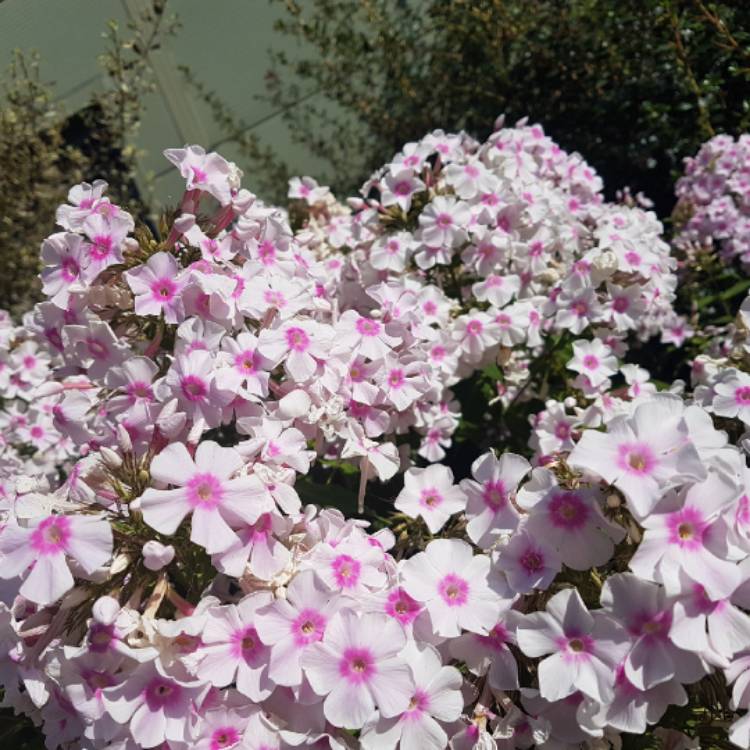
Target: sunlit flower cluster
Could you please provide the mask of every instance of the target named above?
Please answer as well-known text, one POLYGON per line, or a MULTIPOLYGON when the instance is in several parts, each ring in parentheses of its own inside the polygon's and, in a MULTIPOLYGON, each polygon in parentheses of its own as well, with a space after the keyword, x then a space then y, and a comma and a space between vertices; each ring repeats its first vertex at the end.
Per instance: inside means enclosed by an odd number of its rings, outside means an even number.
MULTIPOLYGON (((744 364, 699 384, 689 396, 679 383, 660 393, 646 370, 626 361, 630 345, 655 337, 680 345, 689 329, 675 311, 675 264, 653 212, 603 201, 601 180, 579 155, 565 153, 535 125, 501 126, 484 143, 438 131, 407 145, 345 205, 309 177, 290 181, 290 212, 265 204, 241 186, 237 166, 194 145, 165 152, 187 183, 180 205, 150 227, 107 199, 104 182, 76 185, 56 216, 60 230, 43 242, 42 301, 18 325, 0 320, 0 664, 4 703, 40 724, 48 747, 181 750, 341 748, 618 748, 621 732, 642 734, 704 693, 737 746, 750 747, 750 583, 750 474, 736 437, 750 409, 744 364), (488 369, 503 408, 548 396, 544 410, 533 415, 529 457, 495 446, 464 468, 448 464, 463 412, 453 390, 488 369), (359 475, 356 517, 325 505, 337 478, 359 475), (562 376, 536 381, 540 366, 563 354, 562 376), (367 508, 368 497, 394 488, 385 515, 367 508)), ((658 730, 680 738, 672 721, 658 730)))
POLYGON ((750 135, 742 134, 736 139, 729 135, 721 134, 704 143, 696 156, 685 159, 685 173, 676 183, 678 201, 674 214, 677 230, 675 242, 679 248, 693 253, 701 249, 717 252, 726 262, 738 258, 744 263, 750 263, 750 135))

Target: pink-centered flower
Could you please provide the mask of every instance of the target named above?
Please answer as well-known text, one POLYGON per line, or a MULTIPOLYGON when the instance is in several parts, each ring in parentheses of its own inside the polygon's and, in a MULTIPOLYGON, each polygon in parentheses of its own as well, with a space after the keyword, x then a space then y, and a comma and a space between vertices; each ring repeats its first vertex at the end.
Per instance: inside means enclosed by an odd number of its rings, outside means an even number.
POLYGON ((407 709, 398 716, 387 718, 377 714, 364 726, 359 738, 363 750, 391 750, 397 746, 403 750, 443 750, 449 741, 444 725, 456 721, 461 713, 464 701, 461 690, 463 682, 460 672, 453 666, 443 666, 439 652, 427 643, 420 647, 411 641, 401 654, 409 664, 414 677, 415 688, 407 709))
POLYGON ((544 612, 535 612, 525 615, 517 629, 518 644, 523 653, 533 658, 549 655, 538 664, 540 694, 545 700, 558 701, 579 691, 601 703, 612 699, 614 683, 614 668, 625 655, 629 645, 627 633, 612 617, 599 611, 588 612, 577 590, 565 589, 549 599, 544 612))
POLYGON ((140 499, 144 521, 162 534, 173 534, 186 516, 191 515, 191 541, 204 547, 210 553, 222 552, 239 540, 232 527, 255 522, 265 507, 266 488, 259 479, 252 476, 233 477, 244 465, 243 459, 234 449, 222 447, 212 441, 205 441, 198 446, 193 460, 183 443, 172 443, 153 459, 150 469, 152 479, 174 486, 173 489, 147 489, 140 499))
POLYGON ((629 564, 632 571, 643 579, 663 583, 669 593, 678 594, 682 589, 681 573, 705 588, 711 598, 719 599, 728 597, 740 583, 740 570, 735 562, 727 559, 724 542, 728 529, 720 517, 724 511, 736 503, 738 491, 733 482, 718 472, 711 472, 705 480, 679 492, 669 492, 647 517, 641 521, 646 533, 629 564))
POLYGON ((513 532, 518 526, 519 514, 512 504, 520 481, 531 468, 527 460, 513 453, 504 453, 499 459, 494 453, 490 452, 481 456, 473 462, 471 469, 473 478, 462 480, 460 486, 467 496, 466 511, 468 537, 481 548, 489 548, 494 542, 498 534, 513 532))
POLYGON ((486 635, 497 621, 505 592, 503 585, 491 572, 489 558, 484 555, 474 555, 469 544, 459 539, 436 539, 428 544, 426 550, 415 555, 403 563, 402 574, 404 589, 412 598, 424 604, 430 616, 434 632, 443 637, 455 637, 464 629, 486 635))
POLYGON ((182 322, 185 315, 181 295, 184 284, 177 261, 173 255, 162 251, 151 256, 146 263, 127 272, 124 276, 135 295, 134 307, 137 315, 164 315, 164 320, 168 323, 174 324, 182 322))
POLYGON ((341 604, 321 582, 313 570, 303 570, 294 577, 286 589, 286 597, 275 601, 258 610, 255 616, 256 627, 264 642, 270 645, 269 677, 278 685, 297 686, 302 680, 301 656, 309 646, 322 640, 329 620, 341 604))
POLYGON ((631 416, 618 416, 610 422, 606 433, 586 430, 567 460, 571 466, 593 472, 625 493, 629 505, 638 518, 644 518, 650 513, 665 491, 681 483, 704 479, 705 470, 696 449, 689 440, 689 430, 682 413, 682 401, 668 396, 657 396, 637 406, 631 416))
POLYGON ((437 533, 452 515, 463 510, 466 503, 466 493, 453 483, 453 474, 449 467, 438 464, 434 464, 426 468, 411 468, 404 473, 404 487, 397 497, 394 504, 397 509, 413 518, 421 517, 432 534, 437 533))
POLYGON ((376 708, 386 718, 397 716, 407 709, 416 689, 409 665, 399 655, 406 642, 405 634, 398 624, 384 615, 370 614, 360 616, 348 609, 336 613, 329 622, 323 640, 310 645, 301 657, 302 666, 313 689, 317 694, 325 696, 323 708, 327 720, 335 726, 352 729, 361 728, 376 708))
POLYGON ((8 579, 20 576, 30 569, 18 592, 25 598, 42 605, 52 604, 74 586, 74 580, 66 558, 72 558, 88 576, 111 559, 113 546, 112 530, 108 522, 99 516, 79 515, 51 515, 41 519, 37 519, 28 527, 23 527, 14 522, 9 523, 0 530, 0 577, 8 579))
POLYGON ((255 702, 262 701, 272 693, 275 684, 268 676, 270 650, 267 644, 263 641, 256 628, 257 611, 270 603, 274 597, 268 592, 256 592, 245 597, 236 605, 232 604, 215 607, 208 610, 204 628, 201 633, 201 645, 196 655, 198 660, 195 672, 199 679, 221 688, 235 682, 238 691, 255 702))

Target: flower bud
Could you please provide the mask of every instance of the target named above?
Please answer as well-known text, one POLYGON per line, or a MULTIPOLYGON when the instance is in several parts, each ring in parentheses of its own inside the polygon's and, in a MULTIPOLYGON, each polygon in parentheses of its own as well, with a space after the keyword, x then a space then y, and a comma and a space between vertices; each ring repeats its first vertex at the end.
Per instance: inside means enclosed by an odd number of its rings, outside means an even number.
POLYGON ((159 542, 155 540, 150 540, 143 545, 142 551, 144 567, 152 571, 156 571, 160 570, 171 563, 175 556, 175 548, 171 545, 163 545, 159 542))
POLYGON ((122 464, 122 459, 116 452, 109 448, 104 446, 100 448, 100 454, 102 461, 105 465, 105 466, 111 470, 117 470, 122 464))

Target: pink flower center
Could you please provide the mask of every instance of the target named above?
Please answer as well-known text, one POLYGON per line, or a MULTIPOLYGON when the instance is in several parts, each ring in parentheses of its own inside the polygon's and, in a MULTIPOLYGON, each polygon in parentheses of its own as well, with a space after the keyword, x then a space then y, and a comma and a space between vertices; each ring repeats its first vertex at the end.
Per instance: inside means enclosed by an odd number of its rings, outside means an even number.
POLYGON ((743 386, 735 389, 735 400, 737 404, 744 406, 750 405, 750 386, 743 386))
POLYGON ((244 374, 250 374, 255 372, 257 368, 256 364, 257 356, 256 352, 252 350, 247 350, 235 356, 234 363, 237 370, 244 374))
POLYGON ((391 370, 388 376, 388 384, 393 388, 397 389, 401 387, 405 383, 405 378, 403 370, 399 369, 391 370))
POLYGON ((492 629, 488 635, 482 635, 476 634, 475 637, 482 645, 496 652, 502 651, 506 649, 506 644, 508 640, 508 633, 502 624, 498 623, 492 629))
POLYGON ((613 308, 616 312, 620 313, 624 313, 629 307, 629 301, 627 297, 616 297, 613 302, 613 308))
POLYGON ((342 655, 339 662, 339 674, 351 684, 359 685, 368 682, 376 672, 373 656, 369 650, 365 648, 350 647, 345 650, 342 655))
POLYGON ((627 443, 621 444, 618 448, 617 465, 627 473, 642 476, 648 475, 652 473, 656 464, 656 459, 650 447, 644 443, 627 443))
POLYGON ((468 334, 474 336, 481 334, 483 330, 483 325, 481 321, 475 319, 468 322, 466 330, 468 334))
POLYGON ((356 329, 362 336, 369 337, 375 337, 381 332, 381 325, 377 321, 364 317, 360 317, 355 324, 356 329))
POLYGON ((400 196, 407 196, 411 194, 411 183, 408 181, 400 181, 395 184, 394 189, 394 193, 400 196))
POLYGON ((556 437, 562 440, 565 440, 570 437, 570 427, 568 423, 564 422, 561 422, 556 425, 554 432, 556 437))
POLYGON ((80 268, 77 262, 71 257, 67 257, 63 259, 61 267, 61 273, 64 281, 69 284, 75 281, 78 277, 80 272, 80 268))
POLYGON ((112 237, 107 235, 97 235, 92 239, 91 254, 92 258, 96 260, 103 260, 109 256, 112 250, 112 237))
POLYGON ((259 245, 258 252, 260 260, 266 265, 270 265, 275 261, 276 253, 276 249, 272 241, 266 240, 259 245))
POLYGON ((396 619, 402 624, 407 624, 413 621, 418 615, 421 610, 419 603, 410 596, 400 588, 389 593, 385 606, 385 613, 396 619))
POLYGON ((408 706, 403 715, 403 719, 407 720, 414 719, 419 719, 420 715, 427 711, 430 703, 428 694, 424 691, 420 689, 417 689, 412 697, 408 706))
POLYGON ((519 559, 519 563, 528 574, 538 573, 540 571, 544 569, 544 557, 542 552, 538 549, 532 548, 528 548, 521 556, 519 559))
POLYGON ((152 297, 159 302, 164 303, 171 301, 174 298, 177 286, 171 279, 165 278, 158 279, 151 284, 152 297))
POLYGON ((350 556, 346 554, 341 554, 334 559, 331 566, 333 572, 334 578, 339 586, 344 589, 348 589, 356 587, 360 577, 361 569, 361 563, 350 556))
POLYGON ((31 534, 30 541, 32 548, 41 555, 47 555, 62 554, 65 550, 72 534, 70 520, 65 516, 49 516, 40 523, 31 534))
POLYGON ((668 540, 672 544, 691 551, 699 549, 703 546, 704 535, 709 525, 697 508, 687 506, 679 511, 670 514, 667 519, 667 527, 669 534, 668 540))
POLYGON ((464 579, 452 573, 447 575, 438 583, 438 591, 444 603, 451 607, 458 607, 466 604, 469 597, 469 583, 464 579))
POLYGON ((599 365, 599 361, 597 357, 589 354, 583 358, 583 366, 587 369, 592 370, 596 370, 599 365))
POLYGON ((182 689, 180 685, 170 680, 160 677, 154 677, 147 685, 144 692, 147 706, 151 712, 156 712, 161 710, 166 707, 174 707, 180 703, 182 689))
POLYGON ((303 647, 322 639, 326 625, 326 618, 319 612, 315 610, 307 608, 302 610, 292 623, 292 630, 295 644, 299 647, 303 647))
POLYGON ((449 228, 452 224, 453 220, 450 214, 444 213, 440 213, 436 218, 436 223, 441 229, 445 229, 449 228))
POLYGON ((475 180, 480 174, 479 170, 474 164, 468 164, 464 167, 464 171, 467 176, 475 180))
POLYGON ((221 482, 218 477, 210 473, 200 473, 193 476, 188 482, 186 486, 187 490, 188 500, 193 507, 202 507, 211 509, 219 505, 222 499, 223 493, 221 482))
POLYGON ((143 400, 150 401, 154 399, 153 391, 150 384, 142 381, 136 381, 127 385, 126 392, 132 403, 138 400, 143 400))
POLYGON ((502 480, 490 480, 483 486, 482 498, 486 506, 494 511, 498 511, 507 505, 507 491, 502 480))
POLYGON ((287 329, 285 334, 288 346, 290 350, 298 352, 303 352, 308 349, 310 342, 309 336, 307 334, 301 327, 291 327, 287 329))
POLYGON ((549 504, 548 512, 552 523, 554 526, 568 530, 576 530, 582 528, 587 522, 591 511, 577 493, 569 492, 563 492, 554 495, 549 504))
POLYGON ((204 400, 207 396, 208 390, 206 382, 201 378, 195 375, 187 375, 180 380, 181 391, 186 399, 191 402, 196 402, 204 400))
POLYGON ((420 494, 419 503, 421 506, 429 509, 433 509, 442 504, 443 498, 440 492, 435 488, 426 488, 421 490, 420 494))
POLYGON ((571 304, 570 309, 579 317, 584 317, 589 311, 589 307, 587 303, 583 300, 577 300, 571 304))
POLYGON ((256 660, 263 646, 256 630, 253 626, 248 626, 235 632, 232 637, 235 655, 242 658, 244 661, 249 663, 256 660))
POLYGON ((593 641, 589 636, 583 635, 573 635, 575 636, 567 638, 565 646, 567 653, 566 655, 575 658, 579 658, 591 652, 593 648, 593 641))
POLYGON ((224 748, 229 748, 237 744, 242 737, 236 728, 230 726, 217 728, 211 735, 210 744, 210 750, 221 750, 224 748))

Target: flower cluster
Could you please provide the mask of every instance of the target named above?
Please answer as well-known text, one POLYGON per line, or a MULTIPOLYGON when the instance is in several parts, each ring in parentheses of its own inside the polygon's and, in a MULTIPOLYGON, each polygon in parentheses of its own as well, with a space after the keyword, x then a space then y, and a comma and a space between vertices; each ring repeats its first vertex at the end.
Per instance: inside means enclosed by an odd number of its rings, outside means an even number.
POLYGON ((674 213, 677 230, 675 241, 677 247, 685 251, 704 249, 718 253, 726 262, 738 257, 745 264, 750 263, 750 135, 742 134, 738 139, 725 135, 717 135, 703 145, 696 156, 685 159, 685 174, 677 181, 676 190, 678 201, 674 213))
POLYGON ((674 262, 655 216, 639 207, 605 203, 600 180, 580 156, 563 152, 538 126, 500 124, 486 143, 437 131, 403 149, 344 206, 310 177, 290 181, 291 211, 266 205, 241 186, 237 166, 196 146, 164 152, 187 182, 180 205, 150 228, 107 199, 104 182, 75 186, 56 216, 60 229, 42 244, 44 300, 17 326, 0 320, 0 514, 0 658, 5 704, 41 723, 48 747, 183 750, 322 748, 420 749, 617 747, 620 733, 641 733, 710 685, 714 711, 738 746, 750 747, 750 720, 730 714, 750 704, 750 519, 745 455, 712 420, 711 413, 736 422, 745 412, 721 413, 702 391, 658 393, 646 370, 624 362, 630 344, 656 335, 679 345, 687 327, 674 311, 674 262), (557 392, 532 419, 532 462, 514 452, 483 451, 459 480, 446 462, 462 415, 454 390, 480 371, 494 371, 498 403, 510 408, 552 387, 534 379, 553 354, 565 356, 557 392), (386 518, 370 512, 373 523, 306 502, 358 472, 360 512, 373 479, 399 484, 386 518), (732 699, 716 698, 717 675, 734 688, 732 699))

